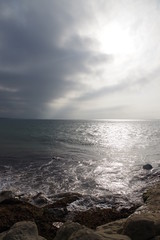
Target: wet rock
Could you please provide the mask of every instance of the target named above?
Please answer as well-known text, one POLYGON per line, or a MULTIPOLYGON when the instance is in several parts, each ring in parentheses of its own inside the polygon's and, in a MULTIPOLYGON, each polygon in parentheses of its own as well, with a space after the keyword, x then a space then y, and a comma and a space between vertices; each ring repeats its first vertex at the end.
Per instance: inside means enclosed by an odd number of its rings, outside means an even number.
POLYGON ((151 164, 145 164, 144 166, 143 164, 143 169, 147 170, 151 170, 153 168, 151 164))
POLYGON ((127 217, 134 212, 129 210, 131 209, 128 209, 128 212, 123 209, 123 211, 118 211, 115 209, 105 209, 97 208, 93 208, 86 211, 80 212, 75 212, 73 217, 72 220, 72 221, 77 222, 90 228, 95 229, 97 228, 95 227, 114 221, 123 218, 127 217))
POLYGON ((80 199, 82 196, 81 194, 77 193, 67 192, 69 193, 65 193, 57 194, 55 197, 55 201, 54 203, 47 206, 45 207, 48 208, 65 208, 71 203, 75 201, 80 199))
POLYGON ((32 198, 31 204, 32 203, 37 206, 41 207, 46 205, 50 202, 49 201, 42 193, 39 193, 33 197, 32 198))
POLYGON ((62 222, 53 222, 53 224, 52 225, 56 227, 58 229, 64 225, 64 223, 62 222))
POLYGON ((19 222, 13 225, 10 230, 2 234, 1 233, 0 240, 18 240, 44 240, 46 239, 38 235, 38 231, 37 227, 35 223, 30 221, 22 221, 24 222, 19 222))
POLYGON ((128 219, 125 224, 122 233, 129 236, 133 240, 148 240, 154 237, 155 237, 156 233, 155 232, 155 228, 154 221, 152 219, 145 217, 141 215, 133 215, 132 217, 128 218, 128 219))

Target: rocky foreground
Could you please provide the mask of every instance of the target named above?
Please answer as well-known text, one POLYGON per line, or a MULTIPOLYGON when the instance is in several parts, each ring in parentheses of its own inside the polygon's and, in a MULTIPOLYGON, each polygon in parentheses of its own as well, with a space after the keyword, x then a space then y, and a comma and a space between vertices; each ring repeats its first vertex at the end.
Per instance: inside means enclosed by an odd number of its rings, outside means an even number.
MULTIPOLYGON (((57 200, 55 203, 40 207, 35 206, 19 198, 16 198, 10 191, 0 193, 0 240, 58 240, 127 240, 160 240, 160 183, 158 183, 143 194, 144 203, 141 207, 135 206, 129 209, 122 209, 119 211, 113 208, 111 209, 103 209, 93 208, 89 210, 81 212, 76 212, 72 213, 67 210, 67 205, 79 199, 82 195, 75 193, 67 193, 62 195, 61 199, 57 200)), ((39 198, 39 202, 43 202, 43 198, 39 198)))

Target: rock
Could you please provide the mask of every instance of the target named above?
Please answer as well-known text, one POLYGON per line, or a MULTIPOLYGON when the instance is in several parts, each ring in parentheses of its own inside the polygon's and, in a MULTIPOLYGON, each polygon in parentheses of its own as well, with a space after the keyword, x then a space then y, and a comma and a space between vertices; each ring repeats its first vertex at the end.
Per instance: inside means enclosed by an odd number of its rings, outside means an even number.
POLYGON ((147 205, 149 209, 150 212, 151 210, 155 212, 156 211, 160 211, 160 203, 159 205, 160 201, 160 183, 156 183, 156 184, 150 187, 143 195, 143 199, 147 205))
POLYGON ((23 221, 32 221, 36 222, 40 235, 48 239, 48 240, 52 240, 55 236, 56 234, 57 228, 52 225, 54 218, 50 219, 50 215, 44 214, 44 210, 43 208, 39 208, 23 201, 18 200, 14 199, 7 199, 0 203, 0 232, 3 232, 11 228, 15 223, 23 221))
POLYGON ((155 225, 153 220, 148 217, 149 218, 136 214, 138 215, 134 215, 129 218, 128 219, 125 224, 122 232, 123 234, 128 236, 131 237, 132 240, 148 240, 154 237, 155 237, 156 233, 155 232, 155 225))
POLYGON ((49 202, 49 200, 45 197, 46 196, 41 193, 39 193, 33 197, 32 198, 31 204, 32 203, 37 206, 41 207, 47 205, 49 202))
POLYGON ((100 234, 102 233, 103 234, 118 234, 122 233, 123 229, 123 227, 125 223, 128 220, 126 219, 119 219, 121 220, 117 220, 103 225, 97 227, 96 231, 100 234))
POLYGON ((96 229, 96 227, 122 218, 128 217, 131 213, 130 209, 128 209, 128 213, 126 209, 126 211, 118 211, 115 209, 105 209, 97 208, 93 208, 86 211, 75 212, 72 221, 77 222, 81 224, 86 226, 87 227, 94 229, 96 229))
POLYGON ((125 235, 117 234, 100 234, 101 238, 102 236, 104 240, 131 240, 131 238, 125 235))
POLYGON ((95 231, 77 223, 71 222, 66 222, 58 231, 56 236, 54 240, 129 240, 131 239, 127 236, 118 234, 107 234, 101 231, 95 231))
POLYGON ((143 169, 147 170, 151 170, 153 168, 151 164, 145 164, 144 166, 143 164, 143 169))
POLYGON ((1 192, 0 193, 0 203, 8 199, 10 199, 14 197, 14 193, 13 195, 12 191, 3 191, 1 192))
POLYGON ((90 229, 86 228, 82 229, 81 229, 73 233, 68 239, 69 240, 104 240, 103 236, 98 235, 97 233, 90 229))
POLYGON ((71 203, 75 201, 80 199, 82 196, 82 195, 78 193, 69 192, 67 193, 63 193, 55 195, 55 202, 45 207, 48 208, 65 208, 71 203))
POLYGON ((53 224, 52 225, 56 227, 58 229, 64 225, 64 223, 62 222, 53 222, 53 224))
POLYGON ((159 219, 155 219, 154 223, 155 221, 155 229, 156 235, 160 235, 160 214, 157 215, 159 215, 159 219))
POLYGON ((152 240, 160 240, 160 236, 156 236, 155 238, 151 239, 152 240))
POLYGON ((50 217, 55 219, 53 220, 57 219, 57 221, 60 220, 62 220, 67 214, 68 213, 66 208, 49 208, 47 209, 48 208, 44 209, 44 214, 46 214, 50 216, 52 216, 50 217))
POLYGON ((57 234, 55 238, 53 239, 56 240, 68 240, 71 235, 75 232, 76 232, 81 229, 83 228, 83 226, 77 223, 76 223, 70 221, 66 222, 57 232, 57 234))
POLYGON ((38 235, 38 231, 37 227, 35 223, 30 221, 22 221, 24 222, 19 222, 13 225, 10 230, 6 232, 1 235, 0 240, 45 240, 45 238, 41 237, 38 235))

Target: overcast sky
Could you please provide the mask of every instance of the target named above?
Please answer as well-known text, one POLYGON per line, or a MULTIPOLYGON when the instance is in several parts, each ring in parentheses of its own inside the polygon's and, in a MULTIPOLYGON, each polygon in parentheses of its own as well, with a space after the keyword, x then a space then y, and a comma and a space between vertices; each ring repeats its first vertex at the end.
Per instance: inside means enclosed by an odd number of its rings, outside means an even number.
POLYGON ((96 119, 131 118, 156 119, 160 118, 160 0, 51 0, 0 0, 0 117, 33 118, 96 119))

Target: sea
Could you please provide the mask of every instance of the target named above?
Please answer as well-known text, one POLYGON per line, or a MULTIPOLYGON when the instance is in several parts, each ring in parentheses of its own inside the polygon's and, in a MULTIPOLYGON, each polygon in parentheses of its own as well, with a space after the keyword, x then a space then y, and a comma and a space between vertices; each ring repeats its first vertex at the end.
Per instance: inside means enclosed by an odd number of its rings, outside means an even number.
POLYGON ((10 190, 16 193, 31 196, 42 193, 51 203, 59 193, 73 192, 82 194, 84 196, 78 201, 76 201, 70 205, 70 209, 75 209, 84 210, 94 206, 104 208, 116 205, 123 207, 140 201, 142 194, 147 186, 160 179, 160 120, 149 121, 141 120, 40 120, 8 119, 0 119, 0 191, 10 190), (153 168, 149 170, 142 169, 144 164, 151 164, 153 168))

